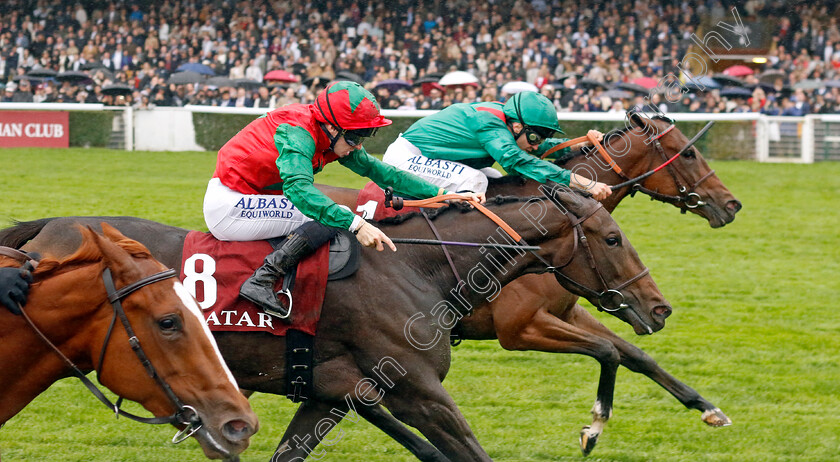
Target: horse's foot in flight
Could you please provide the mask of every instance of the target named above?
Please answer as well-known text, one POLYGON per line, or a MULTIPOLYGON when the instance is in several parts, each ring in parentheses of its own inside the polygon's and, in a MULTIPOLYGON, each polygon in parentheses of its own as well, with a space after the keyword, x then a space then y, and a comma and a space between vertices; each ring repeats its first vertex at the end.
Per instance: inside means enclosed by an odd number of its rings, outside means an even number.
POLYGON ((704 422, 708 425, 714 427, 722 427, 731 425, 732 423, 731 419, 727 416, 718 408, 708 410, 704 411, 701 417, 704 422))
POLYGON ((594 431, 591 426, 587 425, 581 429, 579 441, 581 450, 584 456, 588 456, 595 446, 600 433, 599 431, 594 431))

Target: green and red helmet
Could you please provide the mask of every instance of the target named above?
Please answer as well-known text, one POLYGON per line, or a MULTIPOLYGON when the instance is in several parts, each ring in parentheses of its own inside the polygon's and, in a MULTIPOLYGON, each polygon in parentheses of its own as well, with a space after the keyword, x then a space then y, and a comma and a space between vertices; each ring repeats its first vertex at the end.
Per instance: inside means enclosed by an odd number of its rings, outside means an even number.
POLYGON ((527 126, 536 127, 540 127, 551 132, 557 132, 564 134, 559 124, 556 110, 552 102, 546 97, 539 93, 531 91, 524 91, 515 94, 508 99, 503 107, 503 111, 506 117, 509 122, 517 121, 527 126))
POLYGON ((316 118, 320 121, 334 126, 343 130, 353 130, 382 127, 389 125, 393 122, 381 115, 379 105, 372 94, 367 90, 357 83, 349 81, 337 81, 327 86, 318 96, 315 103, 317 109, 316 118))

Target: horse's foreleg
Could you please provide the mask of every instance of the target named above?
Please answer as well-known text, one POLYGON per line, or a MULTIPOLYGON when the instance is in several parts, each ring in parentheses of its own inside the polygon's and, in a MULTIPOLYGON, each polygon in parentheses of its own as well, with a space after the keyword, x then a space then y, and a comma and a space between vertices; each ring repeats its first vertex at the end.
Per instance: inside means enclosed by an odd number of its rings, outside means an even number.
POLYGON ((438 449, 450 460, 459 462, 490 461, 491 459, 478 442, 469 425, 452 399, 437 379, 437 375, 433 373, 415 375, 411 380, 405 380, 385 395, 383 401, 385 405, 397 419, 419 430, 438 449))
POLYGON ((357 409, 363 417, 403 446, 411 452, 421 461, 436 462, 449 462, 449 459, 428 442, 415 434, 378 404, 371 406, 361 406, 357 409))
MULTIPOLYGON (((325 455, 326 451, 321 448, 315 449, 323 440, 324 436, 337 425, 341 418, 330 413, 334 406, 324 402, 311 399, 301 404, 295 414, 272 457, 271 462, 304 460, 312 454, 317 460, 325 455)), ((332 438, 326 446, 334 444, 341 438, 340 429, 337 438, 332 438)))
POLYGON ((558 353, 570 353, 587 355, 597 360, 601 366, 597 398, 592 410, 593 418, 592 424, 583 428, 580 435, 580 446, 584 455, 588 455, 594 447, 607 421, 611 417, 617 368, 620 360, 619 352, 610 341, 565 322, 545 310, 540 309, 530 312, 531 316, 495 316, 496 328, 501 346, 511 350, 533 350, 558 353))
POLYGON ((594 318, 589 312, 579 305, 575 306, 565 314, 564 319, 571 324, 600 336, 611 341, 620 354, 621 358, 621 364, 634 372, 643 374, 651 379, 670 393, 681 403, 688 408, 699 410, 702 414, 701 418, 708 425, 717 427, 731 425, 731 421, 721 410, 705 399, 695 390, 680 381, 667 372, 652 358, 641 349, 621 338, 594 318))

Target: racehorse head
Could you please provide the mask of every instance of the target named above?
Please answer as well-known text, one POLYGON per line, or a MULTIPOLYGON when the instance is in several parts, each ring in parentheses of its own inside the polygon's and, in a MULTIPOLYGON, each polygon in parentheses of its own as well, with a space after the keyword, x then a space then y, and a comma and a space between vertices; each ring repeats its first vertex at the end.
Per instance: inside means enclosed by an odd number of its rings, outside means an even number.
POLYGON ((103 237, 89 228, 82 228, 83 243, 76 253, 61 262, 45 259, 34 274, 36 280, 27 308, 39 324, 53 327, 44 331, 63 350, 73 352, 67 355, 83 369, 97 371, 100 382, 121 397, 137 402, 156 416, 179 416, 176 426, 187 428, 198 441, 208 458, 232 458, 248 447, 250 437, 258 428, 257 419, 224 362, 195 302, 177 279, 153 278, 165 269, 142 244, 127 238, 106 223, 102 223, 103 237), (46 318, 36 312, 39 306, 66 307, 62 310, 51 309, 46 318), (132 288, 128 287, 145 278, 152 282, 132 288), (120 305, 128 323, 118 316, 120 305), (107 279, 113 279, 113 287, 109 289, 107 279), (135 353, 137 342, 143 352, 135 353), (63 321, 54 316, 67 317, 63 321), (149 360, 144 365, 143 356, 149 360))
POLYGON ((627 115, 633 129, 615 132, 619 137, 608 135, 604 144, 607 152, 620 164, 626 165, 622 180, 633 179, 664 165, 662 169, 638 182, 629 185, 630 191, 640 191, 656 199, 673 204, 684 212, 689 211, 707 219, 711 227, 718 228, 732 222, 742 205, 724 185, 707 163, 700 152, 674 124, 671 120, 661 116, 646 118, 631 110, 627 115))
MULTIPOLYGON (((607 211, 596 201, 564 186, 551 183, 542 187, 542 191, 564 218, 557 226, 558 238, 541 245, 545 250, 551 252, 548 257, 558 282, 568 290, 587 299, 600 310, 606 311, 631 325, 638 335, 650 334, 663 328, 672 310, 627 238, 607 211)), ((534 224, 535 210, 523 210, 523 214, 534 224)))

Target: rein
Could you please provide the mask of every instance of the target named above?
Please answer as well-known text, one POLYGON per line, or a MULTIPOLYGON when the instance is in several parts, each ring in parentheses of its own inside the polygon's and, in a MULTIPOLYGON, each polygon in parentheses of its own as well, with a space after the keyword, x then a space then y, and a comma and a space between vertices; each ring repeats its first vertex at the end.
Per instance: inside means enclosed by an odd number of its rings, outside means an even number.
MULTIPOLYGON (((595 259, 582 228, 582 223, 592 216, 604 206, 600 203, 583 217, 577 217, 568 212, 565 207, 558 207, 569 219, 574 231, 574 246, 568 260, 563 265, 555 266, 535 252, 541 247, 528 245, 526 241, 497 215, 477 202, 471 200, 468 202, 497 224, 515 240, 516 245, 491 244, 443 241, 439 240, 405 239, 398 239, 402 243, 449 245, 456 245, 476 247, 514 248, 520 250, 528 250, 547 268, 542 272, 549 272, 573 285, 590 297, 598 300, 598 311, 615 312, 629 307, 625 302, 625 297, 620 291, 650 273, 647 268, 615 288, 611 288, 597 267, 595 259), (577 250, 579 240, 584 247, 589 266, 597 276, 604 290, 600 291, 587 287, 565 275, 559 270, 571 263, 577 250)), ((450 199, 464 198, 457 194, 451 194, 420 200, 405 200, 399 197, 393 197, 393 190, 389 187, 385 192, 385 206, 399 210, 405 206, 439 208, 444 206, 443 201, 450 199)), ((455 274, 456 279, 460 280, 459 276, 447 253, 447 258, 455 274)), ((556 201, 552 196, 546 195, 549 200, 556 201)))
MULTIPOLYGON (((145 286, 177 276, 175 269, 170 269, 145 277, 118 290, 115 288, 110 269, 105 268, 102 277, 107 293, 107 297, 112 306, 114 313, 100 353, 98 365, 96 371, 98 380, 108 345, 117 318, 119 318, 128 336, 129 344, 149 375, 162 389, 177 411, 166 417, 141 417, 120 409, 122 398, 118 398, 116 403, 111 402, 73 361, 63 354, 59 349, 37 326, 21 305, 20 310, 26 321, 35 332, 63 361, 89 390, 98 399, 118 416, 123 416, 138 422, 150 424, 181 424, 187 426, 173 437, 172 442, 178 444, 201 429, 203 424, 196 410, 191 406, 183 404, 163 378, 158 374, 142 348, 121 304, 121 300, 145 286)), ((34 267, 38 262, 25 253, 5 247, 0 247, 0 254, 14 258, 23 263, 29 263, 34 267)), ((217 447, 224 453, 228 453, 223 448, 217 447)))

